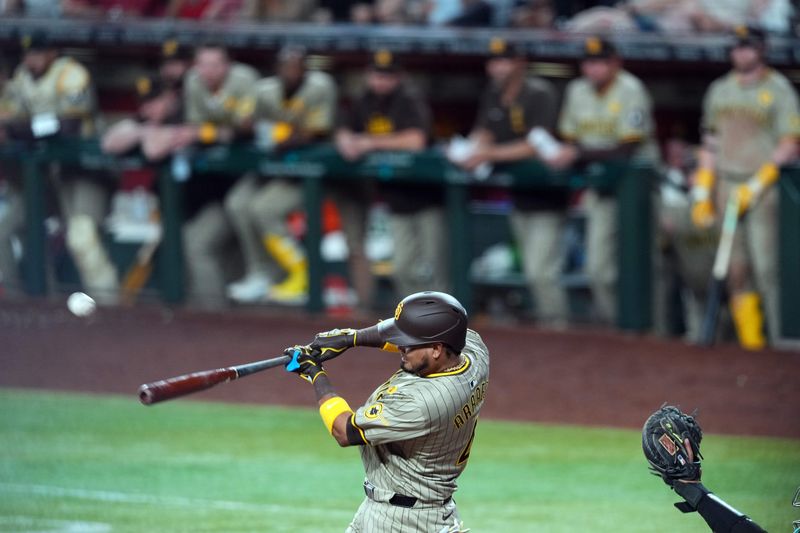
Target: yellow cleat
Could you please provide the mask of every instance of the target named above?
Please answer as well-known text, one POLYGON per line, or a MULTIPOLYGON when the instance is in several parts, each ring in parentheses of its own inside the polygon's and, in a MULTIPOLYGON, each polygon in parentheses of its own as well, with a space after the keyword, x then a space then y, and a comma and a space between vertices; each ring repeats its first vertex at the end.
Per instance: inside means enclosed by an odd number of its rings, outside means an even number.
POLYGON ((275 260, 287 273, 286 278, 281 282, 273 286, 268 295, 268 300, 275 302, 289 304, 301 304, 307 301, 308 295, 308 267, 306 259, 296 244, 288 238, 273 234, 269 234, 264 239, 265 248, 275 260))
POLYGON ((760 299, 757 293, 753 292, 746 292, 737 294, 732 298, 731 305, 731 310, 733 319, 736 329, 740 344, 744 349, 755 351, 761 350, 765 347, 766 343, 763 331, 763 316, 760 307, 760 299))

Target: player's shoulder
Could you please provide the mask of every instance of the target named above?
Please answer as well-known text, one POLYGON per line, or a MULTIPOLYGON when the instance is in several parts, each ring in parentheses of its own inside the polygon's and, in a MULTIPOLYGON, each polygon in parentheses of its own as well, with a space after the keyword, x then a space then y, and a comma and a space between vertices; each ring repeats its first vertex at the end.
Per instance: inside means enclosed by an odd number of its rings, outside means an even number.
POLYGON ((90 83, 90 75, 87 68, 77 61, 69 57, 61 57, 56 59, 51 67, 53 74, 56 78, 57 88, 60 92, 75 92, 85 90, 90 83))
POLYGON ((329 73, 321 71, 308 71, 306 74, 306 83, 311 87, 321 89, 331 89, 336 87, 334 78, 329 73))
POLYGON ((738 84, 735 73, 731 71, 713 80, 708 89, 708 94, 715 95, 730 88, 734 88, 738 87, 738 84))
POLYGON ((576 78, 567 83, 565 90, 568 94, 573 93, 577 94, 589 92, 589 91, 593 90, 589 80, 582 76, 577 78, 576 78))
POLYGON ((278 76, 271 76, 260 79, 253 84, 254 92, 259 96, 270 97, 282 94, 283 88, 283 84, 278 76))
POLYGON ((242 63, 234 62, 230 68, 229 75, 234 82, 246 84, 252 84, 260 78, 258 71, 249 65, 242 63))
POLYGON ((784 75, 780 72, 774 69, 769 69, 768 74, 767 83, 778 91, 786 93, 797 93, 791 81, 784 75))
POLYGON ((535 92, 551 92, 555 91, 555 87, 553 83, 541 77, 537 76, 528 76, 525 80, 525 86, 527 90, 535 92))
POLYGON ((628 71, 622 69, 618 74, 617 82, 619 87, 623 92, 644 94, 648 94, 647 88, 642 80, 628 71))

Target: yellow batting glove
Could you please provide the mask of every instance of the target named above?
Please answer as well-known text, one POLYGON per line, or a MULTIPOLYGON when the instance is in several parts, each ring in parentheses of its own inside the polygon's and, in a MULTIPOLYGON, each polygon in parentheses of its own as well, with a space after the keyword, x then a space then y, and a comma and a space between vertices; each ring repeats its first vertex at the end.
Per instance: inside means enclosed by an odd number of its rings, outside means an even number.
POLYGON ((695 175, 694 186, 691 192, 693 203, 691 214, 693 223, 697 228, 706 229, 710 227, 714 224, 716 217, 714 207, 711 198, 711 191, 714 185, 715 180, 715 176, 712 170, 705 168, 699 168, 695 175))
POLYGON ((770 162, 762 165, 753 177, 744 184, 738 186, 733 193, 737 195, 739 203, 739 216, 742 216, 752 205, 758 198, 764 190, 776 182, 779 177, 779 169, 774 163, 770 162))
POLYGON ((706 199, 695 203, 692 207, 691 214, 693 224, 700 229, 706 229, 710 227, 715 223, 716 217, 714 207, 710 199, 706 199))

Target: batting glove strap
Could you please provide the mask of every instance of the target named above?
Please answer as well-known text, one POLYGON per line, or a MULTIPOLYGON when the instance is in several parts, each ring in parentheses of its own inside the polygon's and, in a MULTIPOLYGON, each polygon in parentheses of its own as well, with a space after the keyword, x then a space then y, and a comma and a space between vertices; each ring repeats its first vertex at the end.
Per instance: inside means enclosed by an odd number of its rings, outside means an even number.
POLYGON ((313 384, 317 378, 325 372, 320 361, 310 354, 307 347, 296 347, 291 349, 287 350, 287 355, 291 355, 292 359, 285 365, 286 370, 297 374, 303 379, 313 384))

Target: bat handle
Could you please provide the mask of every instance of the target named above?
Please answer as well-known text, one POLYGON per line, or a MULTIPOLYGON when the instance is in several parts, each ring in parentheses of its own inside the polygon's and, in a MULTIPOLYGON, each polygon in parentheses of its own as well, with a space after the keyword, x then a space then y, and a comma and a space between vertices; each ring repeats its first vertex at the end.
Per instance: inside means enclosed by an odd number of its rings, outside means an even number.
POLYGON ((238 374, 235 368, 228 367, 214 370, 202 371, 141 385, 139 389, 139 399, 142 404, 149 405, 173 398, 208 389, 220 383, 237 379, 238 374))

